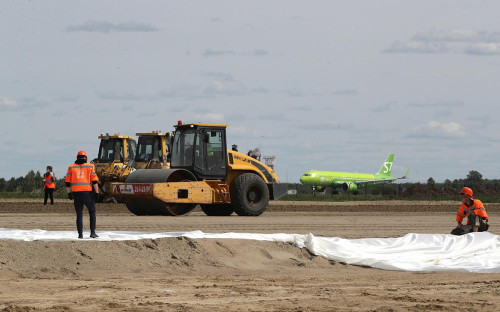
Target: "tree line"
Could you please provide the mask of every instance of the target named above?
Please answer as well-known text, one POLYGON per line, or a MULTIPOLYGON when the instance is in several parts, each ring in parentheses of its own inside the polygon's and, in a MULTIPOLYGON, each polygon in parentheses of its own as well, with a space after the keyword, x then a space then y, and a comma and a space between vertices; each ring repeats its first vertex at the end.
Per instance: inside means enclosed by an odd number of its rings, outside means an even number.
POLYGON ((431 176, 427 181, 427 186, 431 188, 435 188, 441 186, 452 188, 460 188, 464 186, 469 186, 467 187, 475 188, 498 189, 500 186, 500 179, 484 179, 482 174, 475 170, 471 170, 465 179, 456 179, 452 181, 450 179, 446 179, 443 183, 438 184, 431 176))
MULTIPOLYGON (((6 192, 29 193, 36 192, 38 191, 43 192, 44 184, 44 179, 42 174, 38 171, 30 170, 26 175, 16 178, 12 177, 9 181, 3 178, 0 178, 0 192, 6 192)), ((65 188, 64 177, 56 179, 56 190, 61 190, 65 188)))
MULTIPOLYGON (((471 170, 464 179, 456 179, 452 180, 448 179, 441 183, 437 183, 431 176, 426 183, 414 183, 388 184, 370 187, 370 193, 375 194, 398 195, 403 196, 409 192, 415 195, 421 190, 422 194, 429 190, 437 192, 440 191, 451 193, 458 191, 464 186, 471 187, 475 192, 482 193, 500 193, 500 179, 484 179, 482 174, 475 170, 471 170), (398 191, 397 194, 393 194, 395 189, 394 185, 399 186, 404 191, 398 191)), ((8 180, 0 177, 0 192, 32 193, 37 192, 43 192, 44 181, 43 176, 39 171, 30 170, 26 175, 16 178, 13 177, 8 180)), ((311 192, 310 186, 298 184, 291 184, 290 187, 296 189, 298 193, 306 194, 311 192)), ((62 190, 65 188, 64 175, 56 180, 56 190, 62 190)))

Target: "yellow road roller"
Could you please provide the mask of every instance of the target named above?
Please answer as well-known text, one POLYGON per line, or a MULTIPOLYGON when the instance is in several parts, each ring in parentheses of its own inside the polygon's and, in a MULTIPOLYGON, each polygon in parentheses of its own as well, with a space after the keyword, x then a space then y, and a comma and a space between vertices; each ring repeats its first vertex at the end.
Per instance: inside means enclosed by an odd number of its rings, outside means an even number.
POLYGON ((100 141, 98 157, 90 161, 95 165, 96 173, 99 179, 100 196, 99 201, 102 202, 114 202, 115 200, 110 196, 111 183, 119 181, 123 182, 133 168, 128 164, 135 159, 136 142, 133 137, 125 135, 116 134, 102 134, 98 137, 100 141))
POLYGON ((180 122, 176 126, 170 153, 170 169, 138 169, 129 174, 124 182, 112 183, 111 193, 114 198, 124 203, 131 212, 137 215, 167 215, 174 216, 187 214, 199 204, 204 213, 209 216, 227 216, 233 213, 242 216, 259 216, 266 210, 270 200, 278 199, 287 192, 287 186, 280 183, 274 170, 257 160, 242 153, 227 149, 225 124, 206 124, 202 123, 184 124, 180 122))

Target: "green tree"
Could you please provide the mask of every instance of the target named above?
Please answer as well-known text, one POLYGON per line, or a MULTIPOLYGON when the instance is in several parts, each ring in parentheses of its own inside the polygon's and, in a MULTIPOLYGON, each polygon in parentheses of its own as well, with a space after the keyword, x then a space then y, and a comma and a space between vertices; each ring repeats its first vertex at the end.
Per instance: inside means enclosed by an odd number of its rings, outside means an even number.
POLYGON ((482 176, 483 175, 478 172, 479 171, 471 170, 467 176, 466 181, 470 186, 481 186, 483 181, 482 176))
POLYGON ((37 187, 37 181, 35 172, 32 170, 30 170, 26 175, 23 182, 22 189, 23 192, 30 192, 36 189, 37 187))
POLYGON ((432 189, 436 188, 435 187, 435 181, 431 176, 427 181, 427 186, 432 189))
POLYGON ((6 192, 13 192, 16 188, 17 184, 16 186, 16 180, 13 176, 7 183, 5 189, 6 192))

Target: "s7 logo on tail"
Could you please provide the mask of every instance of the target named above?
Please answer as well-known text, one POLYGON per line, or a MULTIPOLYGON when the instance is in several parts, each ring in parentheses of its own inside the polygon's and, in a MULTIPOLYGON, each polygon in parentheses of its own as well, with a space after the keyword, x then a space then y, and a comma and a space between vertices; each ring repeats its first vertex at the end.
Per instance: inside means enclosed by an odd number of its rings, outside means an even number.
POLYGON ((391 162, 384 162, 384 166, 385 170, 384 169, 383 173, 387 173, 391 172, 392 168, 392 164, 394 163, 391 162))

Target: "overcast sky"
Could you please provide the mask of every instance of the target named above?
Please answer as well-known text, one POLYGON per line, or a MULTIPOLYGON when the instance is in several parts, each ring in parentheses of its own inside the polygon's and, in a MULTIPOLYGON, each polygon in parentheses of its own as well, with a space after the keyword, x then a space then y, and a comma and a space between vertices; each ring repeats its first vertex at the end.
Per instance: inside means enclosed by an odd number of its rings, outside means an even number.
POLYGON ((276 155, 276 172, 282 181, 298 182, 301 175, 310 169, 375 173, 389 153, 395 153, 393 176, 402 176, 409 167, 409 180, 425 182, 430 176, 440 183, 446 179, 465 178, 470 170, 477 170, 487 179, 499 178, 500 132, 499 116, 500 46, 499 1, 294 1, 127 1, 6 1, 0 4, 0 178, 24 176, 30 169, 44 171, 46 165, 53 165, 56 176, 62 177, 79 150, 86 150, 91 159, 97 156, 100 133, 107 132, 128 135, 155 130, 171 131, 176 121, 228 123, 228 145, 237 144, 243 153, 258 146, 263 155, 276 155))

